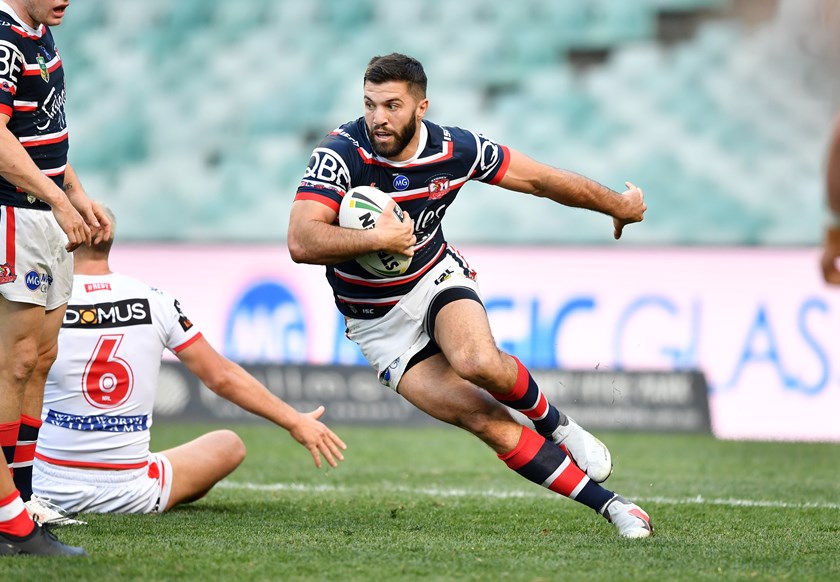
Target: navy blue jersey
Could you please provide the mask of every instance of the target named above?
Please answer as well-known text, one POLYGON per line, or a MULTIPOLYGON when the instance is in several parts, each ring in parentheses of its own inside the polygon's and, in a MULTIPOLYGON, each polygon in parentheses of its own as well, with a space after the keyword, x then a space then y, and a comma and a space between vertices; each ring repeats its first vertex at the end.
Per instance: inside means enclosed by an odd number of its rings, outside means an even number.
MULTIPOLYGON (((37 166, 59 186, 63 188, 64 174, 67 161, 68 135, 64 109, 65 99, 64 70, 51 33, 43 24, 34 32, 15 19, 13 14, 0 10, 0 113, 10 117, 7 127, 26 149, 37 166)), ((34 208, 50 210, 47 204, 24 192, 0 176, 0 205, 34 208)))
MULTIPOLYGON (((368 272, 353 260, 327 266, 327 279, 332 287, 338 309, 347 316, 366 319, 382 316, 413 288, 421 277, 448 253, 457 254, 447 246, 441 223, 447 209, 465 183, 471 179, 493 184, 501 180, 509 164, 510 156, 508 149, 479 134, 456 127, 443 127, 423 120, 417 156, 403 162, 396 162, 374 155, 363 117, 346 124, 328 134, 314 150, 304 177, 297 190, 296 200, 316 200, 338 212, 344 194, 354 186, 373 186, 389 194, 415 222, 415 253, 408 271, 404 275, 393 277, 379 277, 368 272)), ((458 257, 466 272, 470 275, 467 263, 458 257)))

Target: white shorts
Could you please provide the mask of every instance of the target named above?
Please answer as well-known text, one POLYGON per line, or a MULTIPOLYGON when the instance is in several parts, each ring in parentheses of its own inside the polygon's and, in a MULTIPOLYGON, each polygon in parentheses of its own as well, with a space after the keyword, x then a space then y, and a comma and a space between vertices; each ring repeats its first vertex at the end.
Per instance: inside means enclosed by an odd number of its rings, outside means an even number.
POLYGON ((164 512, 169 501, 172 485, 172 465, 164 455, 151 453, 148 466, 137 469, 117 470, 95 470, 55 465, 36 458, 33 467, 33 494, 47 499, 70 512, 141 514, 164 512))
POLYGON ((68 302, 72 291, 73 271, 73 255, 64 249, 68 240, 51 211, 7 206, 0 206, 0 294, 9 301, 39 305, 50 311, 68 302))
POLYGON ((430 306, 437 295, 445 290, 460 287, 480 298, 477 281, 463 274, 463 265, 459 263, 448 253, 445 258, 421 278, 417 285, 406 295, 384 316, 376 319, 364 319, 346 318, 347 336, 359 346, 364 357, 377 370, 380 383, 396 391, 410 359, 426 346, 432 338, 429 333, 430 323, 427 319, 430 306))

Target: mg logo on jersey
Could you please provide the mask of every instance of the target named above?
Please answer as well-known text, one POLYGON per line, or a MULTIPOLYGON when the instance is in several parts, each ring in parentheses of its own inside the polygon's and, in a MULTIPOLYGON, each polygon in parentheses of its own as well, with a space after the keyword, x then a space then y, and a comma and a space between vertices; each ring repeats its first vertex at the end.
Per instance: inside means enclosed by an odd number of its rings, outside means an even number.
POLYGON ((402 175, 398 175, 394 177, 393 184, 394 188, 399 191, 405 191, 409 186, 409 180, 406 176, 402 175))
POLYGON ((39 290, 43 293, 46 293, 53 280, 52 276, 45 273, 40 274, 33 270, 25 274, 25 283, 28 289, 34 292, 39 290))
POLYGON ((280 282, 273 280, 263 280, 249 285, 234 303, 229 315, 225 332, 224 355, 235 361, 250 363, 266 363, 303 362, 307 360, 306 326, 303 308, 296 297, 280 282))

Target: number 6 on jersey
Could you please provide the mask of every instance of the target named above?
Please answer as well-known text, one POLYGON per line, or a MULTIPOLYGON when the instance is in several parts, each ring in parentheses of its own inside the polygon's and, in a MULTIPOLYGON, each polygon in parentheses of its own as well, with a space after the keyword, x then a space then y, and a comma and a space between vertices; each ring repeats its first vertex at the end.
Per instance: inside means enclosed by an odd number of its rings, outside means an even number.
POLYGON ((117 335, 104 335, 100 337, 86 366, 82 378, 82 390, 87 401, 92 405, 98 408, 111 408, 119 405, 127 399, 133 390, 134 378, 132 370, 126 361, 116 355, 123 338, 123 334, 117 335))

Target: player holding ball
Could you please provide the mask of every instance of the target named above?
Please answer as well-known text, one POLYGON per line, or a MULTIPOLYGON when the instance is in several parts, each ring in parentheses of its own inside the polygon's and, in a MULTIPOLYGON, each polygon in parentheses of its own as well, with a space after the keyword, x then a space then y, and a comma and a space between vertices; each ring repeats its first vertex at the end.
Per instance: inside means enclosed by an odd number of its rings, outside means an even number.
POLYGON ((497 349, 480 295, 475 272, 445 238, 441 224, 446 211, 467 181, 476 180, 549 199, 562 205, 592 210, 612 216, 616 240, 626 225, 642 220, 646 209, 641 190, 630 183, 626 192, 620 194, 580 175, 541 164, 482 135, 456 127, 442 127, 424 119, 428 107, 426 75, 420 62, 401 53, 371 58, 365 73, 363 89, 364 116, 333 131, 315 148, 292 207, 288 235, 289 250, 295 262, 325 265, 338 310, 346 317, 347 333, 378 373, 380 381, 429 415, 471 432, 492 448, 507 466, 529 480, 590 507, 615 525, 621 537, 644 538, 652 533, 650 518, 640 507, 600 485, 612 472, 611 454, 603 444, 550 403, 520 360, 497 349), (358 186, 372 186, 392 197, 371 228, 343 228, 336 223, 344 196, 358 186), (363 267, 355 258, 380 252, 411 257, 410 265, 403 274, 380 276, 363 267), (516 409, 533 421, 534 429, 520 425, 511 415, 508 408, 516 409), (401 222, 393 211, 396 203, 406 215, 401 222))

